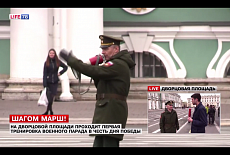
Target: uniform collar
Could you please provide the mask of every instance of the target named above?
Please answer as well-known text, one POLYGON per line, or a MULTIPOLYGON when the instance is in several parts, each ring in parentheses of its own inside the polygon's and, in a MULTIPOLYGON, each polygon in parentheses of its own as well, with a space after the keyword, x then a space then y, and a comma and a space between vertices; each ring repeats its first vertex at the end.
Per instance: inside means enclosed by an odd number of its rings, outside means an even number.
POLYGON ((174 112, 173 108, 171 112, 170 112, 166 109, 168 108, 165 108, 165 112, 171 113, 174 112))

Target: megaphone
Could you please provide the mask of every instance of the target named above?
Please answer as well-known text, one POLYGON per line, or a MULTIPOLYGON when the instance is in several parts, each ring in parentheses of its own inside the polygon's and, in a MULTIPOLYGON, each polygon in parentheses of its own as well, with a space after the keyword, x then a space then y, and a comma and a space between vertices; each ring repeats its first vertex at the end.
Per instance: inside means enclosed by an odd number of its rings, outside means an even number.
MULTIPOLYGON (((105 58, 106 57, 102 54, 98 54, 100 55, 97 55, 89 59, 88 61, 84 62, 85 63, 91 65, 97 65, 101 64, 106 61, 105 58)), ((90 85, 88 86, 87 90, 83 91, 85 92, 80 92, 81 78, 81 73, 77 71, 76 71, 72 68, 71 68, 73 73, 75 77, 75 78, 79 80, 79 94, 82 95, 88 92, 90 87, 90 85)), ((92 83, 92 79, 91 77, 90 84, 91 84, 92 83)))
MULTIPOLYGON (((106 57, 102 54, 98 54, 100 55, 97 55, 84 62, 85 63, 91 65, 97 65, 101 64, 106 61, 105 58, 106 57)), ((82 80, 81 79, 81 73, 80 73, 76 71, 72 68, 71 68, 74 75, 76 79, 82 80)))
POLYGON ((101 64, 106 61, 105 58, 106 57, 102 54, 100 54, 98 55, 97 55, 91 58, 87 61, 85 63, 92 65, 95 65, 97 61, 98 57, 99 56, 99 59, 98 64, 101 64))

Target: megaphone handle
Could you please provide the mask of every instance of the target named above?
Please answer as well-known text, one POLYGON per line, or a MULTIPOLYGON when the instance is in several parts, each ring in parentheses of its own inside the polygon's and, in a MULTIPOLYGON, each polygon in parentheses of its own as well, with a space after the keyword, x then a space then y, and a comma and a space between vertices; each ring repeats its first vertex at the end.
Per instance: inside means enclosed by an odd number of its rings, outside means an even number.
POLYGON ((89 91, 89 87, 86 91, 85 91, 78 94, 83 95, 89 91))
POLYGON ((75 68, 74 70, 71 66, 71 69, 76 79, 80 79, 79 78, 75 70, 75 68))
MULTIPOLYGON (((80 93, 80 92, 81 78, 79 76, 79 94, 82 95, 86 93, 90 90, 90 86, 92 82, 92 78, 91 77, 89 85, 86 91, 80 93)), ((98 65, 98 63, 100 58, 99 54, 97 57, 96 64, 94 65, 98 65)))
POLYGON ((97 55, 97 59, 95 65, 95 66, 98 65, 100 59, 100 55, 97 55))

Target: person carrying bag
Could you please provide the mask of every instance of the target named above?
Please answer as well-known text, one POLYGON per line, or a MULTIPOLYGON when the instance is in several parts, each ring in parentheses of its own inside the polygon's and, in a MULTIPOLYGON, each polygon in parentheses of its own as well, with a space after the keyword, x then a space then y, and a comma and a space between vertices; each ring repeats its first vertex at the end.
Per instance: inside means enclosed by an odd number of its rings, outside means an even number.
POLYGON ((62 75, 65 71, 66 72, 68 67, 61 61, 59 59, 57 55, 55 50, 54 49, 50 49, 48 53, 47 59, 46 60, 44 64, 43 75, 43 86, 49 91, 46 91, 47 96, 48 100, 48 105, 46 110, 44 114, 43 112, 43 115, 48 115, 49 110, 50 111, 50 115, 53 115, 52 105, 54 100, 54 98, 57 93, 58 82, 59 80, 58 76, 62 75), (58 70, 60 66, 63 68, 59 73, 58 70))

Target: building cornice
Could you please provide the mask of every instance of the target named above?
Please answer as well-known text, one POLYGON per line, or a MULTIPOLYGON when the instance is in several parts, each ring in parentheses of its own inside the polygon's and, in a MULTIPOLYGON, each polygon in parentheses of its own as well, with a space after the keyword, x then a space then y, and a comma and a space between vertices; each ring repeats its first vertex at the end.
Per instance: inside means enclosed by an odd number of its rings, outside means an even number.
POLYGON ((136 32, 134 33, 143 32, 147 32, 149 36, 150 35, 153 35, 154 37, 153 41, 164 41, 168 39, 220 39, 224 41, 230 41, 230 26, 209 26, 205 25, 203 26, 183 26, 163 27, 104 27, 104 34, 107 35, 111 35, 115 37, 119 37, 127 35, 131 32, 136 32))
POLYGON ((103 21, 104 27, 164 27, 181 26, 200 26, 204 25, 213 26, 230 26, 230 22, 228 21, 219 21, 211 22, 213 21, 207 22, 175 22, 135 22, 117 21, 103 21))

